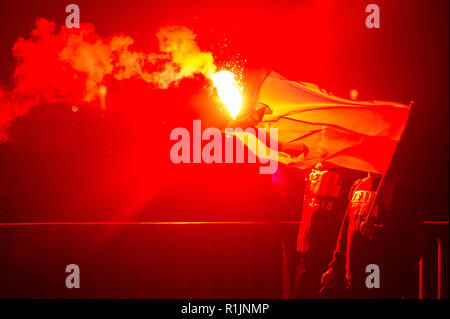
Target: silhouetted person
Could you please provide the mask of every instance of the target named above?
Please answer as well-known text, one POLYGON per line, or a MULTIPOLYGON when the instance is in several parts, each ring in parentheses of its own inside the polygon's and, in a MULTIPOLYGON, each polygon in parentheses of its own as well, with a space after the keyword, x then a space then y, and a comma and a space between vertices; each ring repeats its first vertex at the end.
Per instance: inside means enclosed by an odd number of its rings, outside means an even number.
POLYGON ((344 291, 342 297, 365 298, 392 298, 415 297, 416 290, 411 284, 415 282, 417 262, 419 257, 419 238, 421 223, 421 218, 410 195, 407 183, 399 178, 388 178, 381 190, 381 195, 371 215, 367 218, 370 207, 381 179, 380 175, 369 174, 367 178, 356 181, 352 187, 349 202, 329 268, 322 276, 323 291, 343 285, 344 291), (377 275, 369 265, 376 265, 379 271, 377 275), (373 278, 374 273, 378 280, 373 278))
POLYGON ((298 261, 294 275, 293 298, 319 298, 320 282, 321 276, 326 269, 333 252, 341 223, 346 209, 348 196, 352 183, 356 178, 362 176, 359 172, 335 166, 327 163, 323 163, 310 170, 305 180, 305 184, 303 206, 297 241, 298 261))

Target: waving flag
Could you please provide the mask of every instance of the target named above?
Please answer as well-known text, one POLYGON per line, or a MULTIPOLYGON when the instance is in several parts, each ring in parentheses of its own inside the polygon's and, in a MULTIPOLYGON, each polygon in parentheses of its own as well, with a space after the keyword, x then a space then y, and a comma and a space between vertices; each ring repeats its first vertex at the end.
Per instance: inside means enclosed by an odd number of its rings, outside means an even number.
MULTIPOLYGON (((410 107, 399 103, 378 101, 357 101, 340 98, 333 95, 313 84, 293 82, 272 71, 265 79, 260 88, 257 96, 259 120, 255 127, 277 128, 279 145, 278 156, 278 161, 289 165, 293 165, 301 168, 307 168, 323 161, 330 162, 343 167, 382 174, 386 172, 388 168, 397 145, 401 138, 408 119, 410 107)), ((251 133, 243 132, 234 134, 242 141, 251 133)), ((250 149, 252 145, 245 140, 246 144, 250 149)))

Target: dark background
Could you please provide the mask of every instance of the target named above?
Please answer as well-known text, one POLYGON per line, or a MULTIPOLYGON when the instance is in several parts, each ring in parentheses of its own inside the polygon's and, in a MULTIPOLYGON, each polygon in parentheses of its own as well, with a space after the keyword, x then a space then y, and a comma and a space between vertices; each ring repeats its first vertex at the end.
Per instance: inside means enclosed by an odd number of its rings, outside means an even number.
MULTIPOLYGON (((0 222, 145 220, 182 221, 208 220, 213 221, 255 221, 298 220, 303 175, 299 170, 281 167, 278 178, 258 174, 258 165, 247 164, 197 165, 175 165, 170 162, 170 131, 177 126, 191 127, 193 118, 201 118, 205 126, 221 124, 220 115, 204 88, 203 79, 187 79, 177 87, 162 91, 133 80, 120 82, 108 98, 108 109, 104 111, 81 105, 78 112, 72 112, 72 105, 52 104, 34 107, 29 114, 16 120, 10 128, 10 140, 0 145, 0 222)), ((373 1, 381 7, 381 29, 366 29, 365 24, 367 1, 96 1, 78 0, 82 22, 94 23, 97 33, 105 37, 122 31, 135 39, 135 49, 148 52, 157 50, 155 34, 158 27, 168 24, 185 25, 193 30, 202 49, 212 51, 219 65, 239 55, 247 60, 248 70, 267 67, 293 80, 316 83, 339 96, 347 97, 351 89, 358 89, 360 99, 374 99, 416 103, 402 143, 393 164, 394 173, 407 178, 411 184, 411 198, 415 199, 426 220, 448 220, 448 134, 449 86, 448 1, 373 1)), ((18 36, 28 37, 37 17, 45 17, 60 26, 64 24, 67 1, 16 1, 0 2, 0 85, 12 88, 12 74, 15 64, 10 50, 18 36)), ((220 231, 174 237, 165 247, 177 247, 176 242, 188 236, 193 243, 211 240, 210 250, 224 244, 225 227, 220 231)), ((27 245, 25 237, 18 236, 23 240, 15 246, 3 247, 9 253, 27 245)), ((234 229, 233 234, 237 244, 247 231, 234 229)), ((58 240, 53 234, 37 236, 44 241, 58 240)), ((2 246, 11 239, 3 229, 2 246)), ((78 241, 83 242, 83 233, 75 231, 78 241)), ((188 269, 201 273, 196 264, 188 269)), ((245 247, 237 255, 246 256, 245 247)), ((118 229, 113 238, 121 238, 118 229)), ((253 233, 258 239, 261 229, 253 233)), ((272 258, 281 257, 277 251, 272 258)))

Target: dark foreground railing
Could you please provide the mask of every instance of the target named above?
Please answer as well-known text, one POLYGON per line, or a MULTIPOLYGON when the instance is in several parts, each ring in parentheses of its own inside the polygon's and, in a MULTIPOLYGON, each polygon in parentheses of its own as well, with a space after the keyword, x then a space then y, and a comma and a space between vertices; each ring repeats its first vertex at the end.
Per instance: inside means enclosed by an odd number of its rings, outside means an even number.
MULTIPOLYGON (((298 222, 117 222, 96 222, 92 223, 16 223, 0 224, 0 298, 289 298, 292 268, 295 262, 295 239, 298 227, 298 222), (77 264, 80 269, 80 288, 67 289, 65 267, 70 264, 77 264)), ((419 272, 413 280, 417 281, 418 298, 448 298, 448 222, 425 222, 425 253, 419 265, 419 272)))
POLYGON ((422 258, 419 263, 419 298, 435 298, 439 299, 444 298, 449 298, 449 226, 448 222, 424 222, 424 253, 422 258))

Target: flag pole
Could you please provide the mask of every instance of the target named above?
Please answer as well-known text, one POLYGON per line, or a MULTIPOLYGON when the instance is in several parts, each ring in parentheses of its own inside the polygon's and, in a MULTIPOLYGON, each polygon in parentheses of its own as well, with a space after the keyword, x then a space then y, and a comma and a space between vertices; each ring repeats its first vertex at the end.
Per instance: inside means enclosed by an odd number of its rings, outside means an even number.
MULTIPOLYGON (((388 172, 389 174, 391 168, 392 160, 391 161, 391 162, 388 168, 384 174, 383 174, 375 194, 375 197, 371 203, 369 210, 369 211, 363 222, 367 222, 372 215, 375 209, 377 203, 381 196, 381 191, 386 183, 387 183, 388 177, 388 172)), ((403 130, 402 137, 405 131, 410 119, 410 115, 413 108, 415 108, 415 103, 416 102, 412 101, 409 104, 410 108, 407 120, 405 125, 405 129, 403 130)), ((392 159, 394 158, 398 151, 398 144, 392 156, 392 159)), ((399 144, 400 142, 402 138, 401 138, 400 137, 399 144)))

